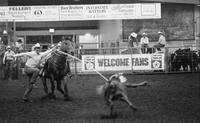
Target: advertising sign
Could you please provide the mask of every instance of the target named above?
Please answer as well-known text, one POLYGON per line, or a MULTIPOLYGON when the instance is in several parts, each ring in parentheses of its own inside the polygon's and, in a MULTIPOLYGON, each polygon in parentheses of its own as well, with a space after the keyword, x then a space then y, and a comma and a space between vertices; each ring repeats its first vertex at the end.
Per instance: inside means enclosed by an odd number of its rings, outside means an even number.
POLYGON ((31 6, 9 6, 8 9, 8 17, 7 17, 9 21, 14 21, 12 20, 19 21, 28 21, 32 18, 31 11, 31 6))
POLYGON ((19 22, 22 21, 61 21, 82 20, 103 20, 124 19, 160 19, 161 17, 161 4, 159 3, 141 3, 137 4, 103 4, 81 5, 74 5, 42 6, 14 6, 0 7, 0 21, 6 21, 2 19, 7 19, 8 21, 12 21, 14 20, 19 22))
POLYGON ((139 70, 163 70, 164 68, 164 54, 136 54, 130 55, 132 54, 128 54, 126 55, 83 55, 82 58, 82 71, 95 71, 93 70, 100 71, 118 71, 139 70))
POLYGON ((58 6, 32 6, 31 9, 32 18, 30 18, 30 20, 39 21, 58 21, 59 19, 59 15, 58 6))
POLYGON ((0 7, 0 22, 2 20, 7 21, 8 17, 8 7, 0 7))
POLYGON ((63 5, 59 7, 60 16, 60 20, 83 20, 84 18, 84 16, 85 10, 83 5, 63 5))
POLYGON ((164 68, 164 54, 152 54, 151 61, 152 62, 151 65, 152 69, 159 70, 165 69, 164 68))
POLYGON ((132 68, 134 70, 151 70, 151 54, 135 54, 130 56, 133 58, 131 58, 132 68))

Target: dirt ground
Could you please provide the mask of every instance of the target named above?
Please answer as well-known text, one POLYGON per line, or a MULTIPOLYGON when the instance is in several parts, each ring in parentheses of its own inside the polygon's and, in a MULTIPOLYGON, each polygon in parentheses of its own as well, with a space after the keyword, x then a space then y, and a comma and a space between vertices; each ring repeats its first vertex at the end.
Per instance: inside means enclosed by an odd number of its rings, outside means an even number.
POLYGON ((68 122, 99 123, 160 123, 198 123, 200 120, 200 73, 185 73, 183 74, 168 74, 146 75, 126 75, 129 82, 138 83, 147 80, 151 86, 128 89, 129 97, 133 104, 139 107, 139 111, 134 112, 125 104, 121 102, 116 102, 115 108, 118 113, 117 117, 113 119, 103 118, 101 117, 108 115, 109 109, 105 105, 102 97, 96 94, 96 87, 105 81, 98 75, 85 75, 74 77, 69 83, 69 92, 73 99, 72 101, 67 102, 63 101, 62 95, 56 91, 57 100, 41 100, 41 98, 44 94, 42 85, 40 81, 37 84, 39 88, 33 90, 31 96, 34 102, 30 103, 26 103, 22 102, 21 98, 25 89, 24 84, 26 83, 26 79, 22 79, 13 81, 6 81, 0 80, 0 123, 45 123, 64 123, 68 122))

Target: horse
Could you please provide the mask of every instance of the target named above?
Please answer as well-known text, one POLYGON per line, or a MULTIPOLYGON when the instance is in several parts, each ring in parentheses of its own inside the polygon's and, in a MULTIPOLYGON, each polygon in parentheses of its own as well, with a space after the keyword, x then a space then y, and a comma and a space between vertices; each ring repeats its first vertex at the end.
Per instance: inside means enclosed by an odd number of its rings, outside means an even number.
POLYGON ((106 104, 106 105, 110 107, 110 116, 113 117, 114 115, 114 101, 122 101, 129 105, 129 106, 134 112, 137 111, 138 108, 132 104, 132 103, 129 99, 127 95, 127 91, 126 88, 135 88, 141 86, 146 86, 147 84, 147 82, 146 81, 136 84, 129 83, 125 82, 127 81, 126 77, 123 76, 123 73, 117 73, 113 75, 112 75, 106 83, 98 87, 97 86, 96 92, 97 90, 97 94, 102 95, 103 93, 104 97, 104 100, 106 104))
POLYGON ((45 95, 43 98, 49 97, 50 98, 56 99, 56 97, 54 93, 55 89, 55 86, 54 81, 56 81, 57 85, 57 90, 64 96, 64 100, 66 101, 70 101, 71 99, 71 98, 68 93, 68 90, 66 80, 67 74, 69 71, 69 64, 67 63, 68 57, 65 55, 61 53, 62 52, 68 53, 71 54, 73 53, 73 51, 72 47, 67 46, 69 45, 66 41, 62 41, 61 46, 59 50, 61 51, 59 53, 59 51, 56 50, 51 53, 51 57, 47 60, 44 66, 42 78, 43 85, 44 87, 45 95), (48 79, 50 79, 51 87, 51 93, 48 93, 48 89, 46 81, 48 79), (61 86, 63 80, 64 82, 64 91, 61 86))

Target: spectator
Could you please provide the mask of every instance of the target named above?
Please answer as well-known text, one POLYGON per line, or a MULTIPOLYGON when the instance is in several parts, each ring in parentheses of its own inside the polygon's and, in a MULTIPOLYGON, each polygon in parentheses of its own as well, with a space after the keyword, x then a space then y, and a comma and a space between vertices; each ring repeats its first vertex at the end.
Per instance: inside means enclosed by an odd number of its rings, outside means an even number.
POLYGON ((148 47, 149 42, 149 38, 148 38, 146 33, 143 33, 141 38, 140 41, 142 53, 147 53, 147 49, 149 46, 148 47))
POLYGON ((23 41, 20 39, 18 39, 15 44, 17 52, 19 53, 22 52, 23 48, 23 41))
POLYGON ((134 44, 132 43, 136 42, 136 45, 138 45, 137 36, 138 35, 134 32, 132 32, 129 37, 128 40, 128 46, 132 48, 134 47, 134 44))
POLYGON ((5 70, 4 75, 5 73, 4 78, 5 80, 9 79, 13 79, 11 77, 13 70, 13 66, 15 58, 14 55, 15 55, 14 51, 12 51, 10 46, 8 45, 6 49, 7 49, 7 50, 4 55, 3 59, 3 63, 5 66, 5 70))
POLYGON ((155 47, 153 48, 157 48, 158 51, 161 51, 161 49, 159 49, 165 47, 166 43, 166 39, 164 33, 159 31, 158 34, 159 34, 159 38, 157 44, 153 46, 155 47))

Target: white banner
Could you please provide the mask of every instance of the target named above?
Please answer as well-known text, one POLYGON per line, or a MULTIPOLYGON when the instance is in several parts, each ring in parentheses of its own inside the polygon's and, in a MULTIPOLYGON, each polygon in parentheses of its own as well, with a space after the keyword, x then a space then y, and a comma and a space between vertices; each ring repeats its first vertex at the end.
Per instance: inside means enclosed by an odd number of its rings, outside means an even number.
POLYGON ((84 11, 84 5, 63 5, 59 7, 60 16, 60 20, 83 20, 84 18, 85 9, 84 11))
POLYGON ((82 58, 82 71, 95 71, 93 70, 100 71, 116 71, 141 70, 164 70, 164 54, 136 54, 130 55, 132 54, 129 54, 125 55, 83 55, 82 58))
POLYGON ((9 7, 8 8, 8 21, 14 21, 12 20, 19 21, 30 21, 28 20, 32 17, 31 12, 31 6, 11 6, 9 7))
POLYGON ((151 54, 136 54, 129 56, 132 57, 131 60, 132 66, 132 70, 151 70, 151 54))
POLYGON ((9 8, 7 7, 0 7, 0 21, 7 21, 8 17, 8 12, 9 8))
POLYGON ((61 21, 82 20, 103 20, 124 19, 160 19, 161 17, 161 4, 159 3, 143 3, 139 4, 104 4, 82 5, 70 5, 48 6, 16 6, 0 7, 0 21, 5 21, 5 19, 9 21, 14 21, 12 20, 19 21, 61 21))
POLYGON ((58 6, 33 6, 30 8, 32 8, 31 10, 32 18, 30 18, 30 20, 37 21, 46 21, 44 20, 53 21, 59 21, 59 13, 58 6))

